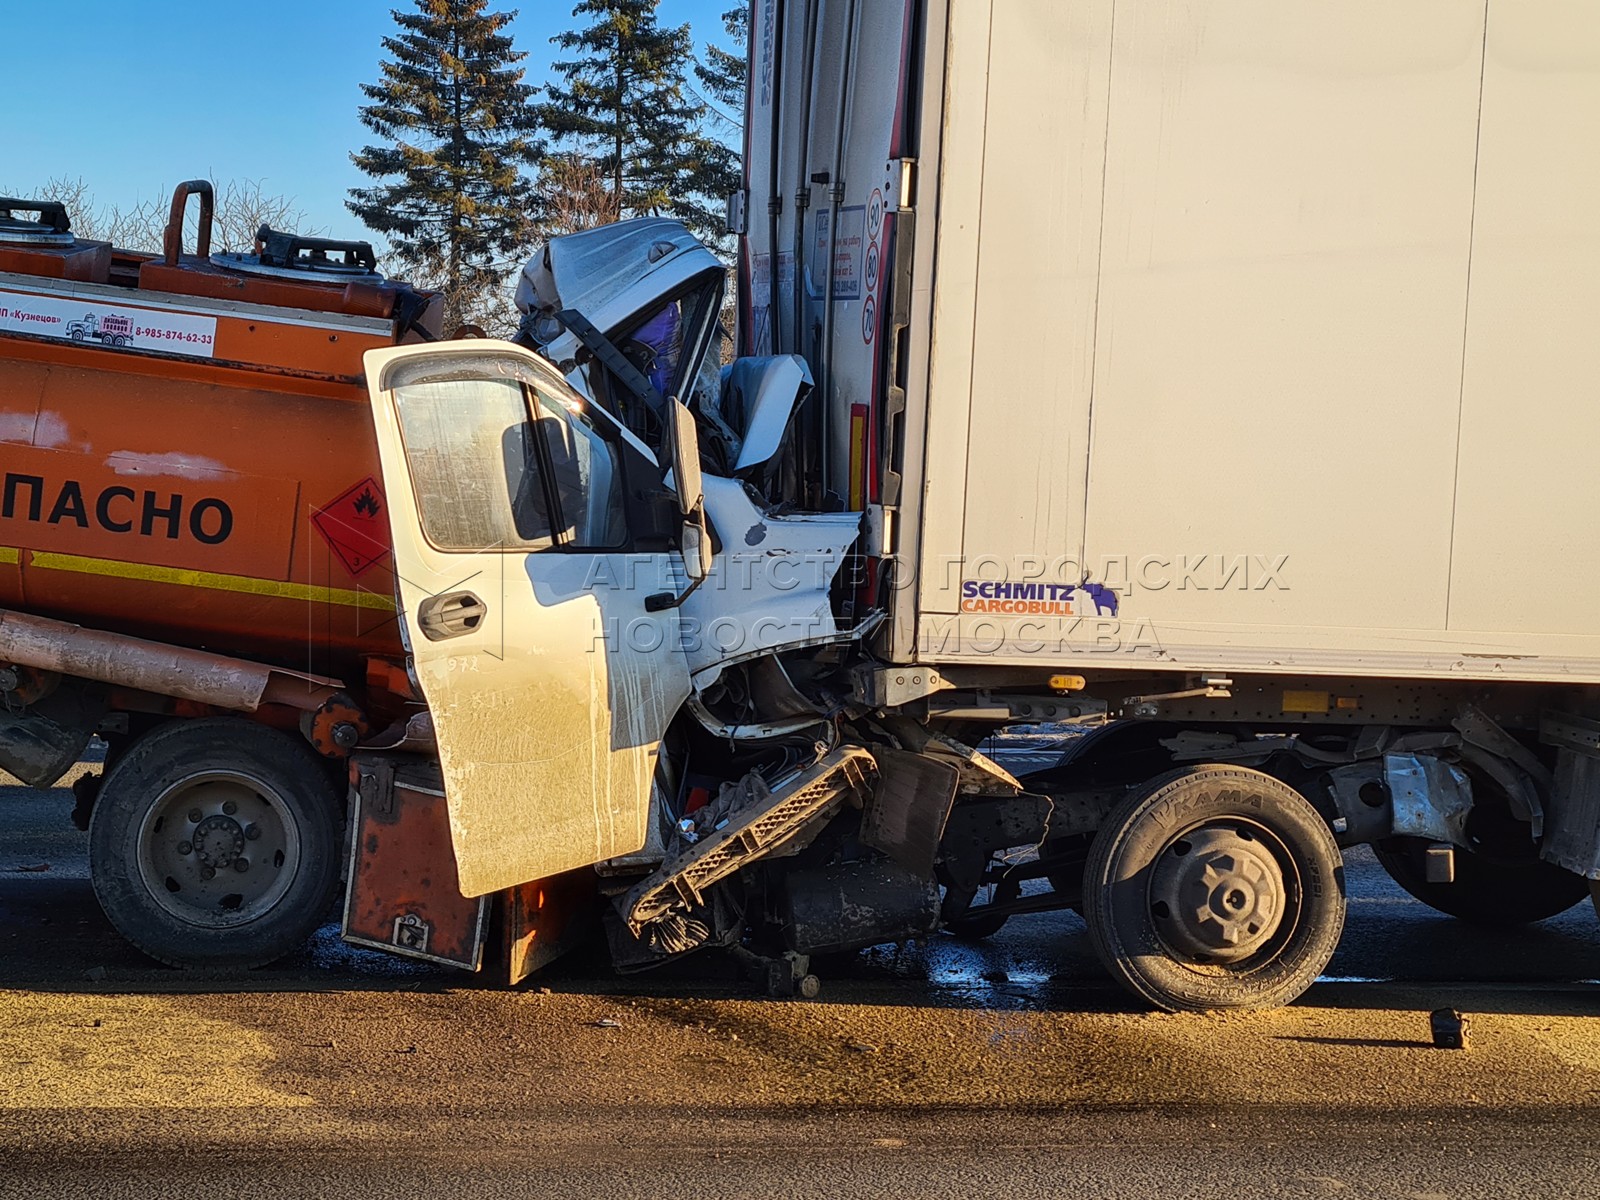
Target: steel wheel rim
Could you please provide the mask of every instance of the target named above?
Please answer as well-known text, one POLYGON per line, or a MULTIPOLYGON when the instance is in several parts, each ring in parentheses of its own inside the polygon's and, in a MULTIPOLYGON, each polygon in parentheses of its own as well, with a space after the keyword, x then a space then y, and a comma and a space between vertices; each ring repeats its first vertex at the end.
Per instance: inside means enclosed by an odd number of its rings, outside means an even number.
POLYGON ((140 880, 159 907, 178 920, 202 929, 221 930, 243 926, 268 914, 291 889, 302 865, 299 829, 286 803, 269 784, 243 771, 220 770, 196 773, 171 784, 147 809, 137 832, 137 861, 140 880))
POLYGON ((1169 837, 1151 863, 1144 902, 1157 940, 1171 960, 1199 974, 1243 975, 1267 966, 1277 959, 1299 928, 1305 907, 1300 865, 1285 839, 1270 827, 1246 818, 1228 817, 1197 823, 1169 837), (1250 868, 1217 866, 1216 855, 1234 853, 1249 846, 1250 867, 1264 868, 1266 878, 1250 868), (1230 916, 1243 925, 1238 943, 1230 947, 1218 928, 1226 925, 1230 916), (1203 897, 1197 889, 1185 892, 1189 905, 1186 910, 1174 902, 1174 882, 1196 888, 1202 880, 1206 885, 1203 897), (1265 897, 1272 899, 1274 911, 1267 915, 1259 902, 1265 897), (1202 907, 1208 909, 1209 921, 1196 921, 1195 912, 1202 907), (1202 869, 1209 855, 1216 870, 1210 876, 1202 869), (1249 918, 1259 918, 1261 929, 1249 931, 1249 918))

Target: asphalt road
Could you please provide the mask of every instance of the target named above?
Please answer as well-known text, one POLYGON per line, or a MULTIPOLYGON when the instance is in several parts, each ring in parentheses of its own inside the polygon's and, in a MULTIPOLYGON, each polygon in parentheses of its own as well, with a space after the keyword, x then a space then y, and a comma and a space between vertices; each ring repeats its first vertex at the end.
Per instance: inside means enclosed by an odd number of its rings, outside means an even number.
POLYGON ((1348 933, 1324 980, 1288 1010, 1223 1017, 1176 1017, 1141 1013, 1104 979, 1072 914, 1017 919, 987 944, 942 937, 905 951, 877 950, 823 965, 824 996, 816 1003, 771 1003, 711 958, 656 977, 613 978, 598 957, 579 957, 517 991, 348 949, 328 927, 301 956, 264 971, 201 979, 152 965, 111 933, 86 880, 83 837, 68 825, 69 794, 0 787, 0 1196, 572 1196, 1401 1197, 1413 1200, 1600 1195, 1600 924, 1588 907, 1516 934, 1476 932, 1411 902, 1364 853, 1351 855, 1348 933), (1471 1014, 1472 1049, 1456 1054, 1427 1045, 1427 1010, 1445 1004, 1471 1014))

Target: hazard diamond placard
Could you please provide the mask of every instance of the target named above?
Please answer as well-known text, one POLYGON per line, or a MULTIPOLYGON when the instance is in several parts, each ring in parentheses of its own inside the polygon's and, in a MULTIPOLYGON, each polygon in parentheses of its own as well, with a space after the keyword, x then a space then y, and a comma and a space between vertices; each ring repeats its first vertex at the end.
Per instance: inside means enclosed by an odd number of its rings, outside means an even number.
POLYGON ((353 577, 359 577, 391 552, 390 534, 383 491, 375 479, 368 477, 313 513, 312 523, 353 577))

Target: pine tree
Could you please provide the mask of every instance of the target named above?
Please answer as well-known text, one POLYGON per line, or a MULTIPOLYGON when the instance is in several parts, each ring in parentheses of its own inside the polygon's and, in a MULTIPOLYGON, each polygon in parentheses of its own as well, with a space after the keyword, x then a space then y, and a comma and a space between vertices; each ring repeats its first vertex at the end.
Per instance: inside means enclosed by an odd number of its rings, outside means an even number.
POLYGON ((392 11, 401 33, 382 39, 388 58, 380 63, 380 82, 361 87, 370 103, 359 110, 362 123, 383 141, 351 156, 358 169, 381 182, 352 190, 346 206, 371 229, 388 237, 393 259, 417 281, 445 292, 447 330, 469 318, 518 265, 513 259, 535 236, 539 214, 534 182, 522 169, 536 167, 545 155, 532 85, 524 84, 523 58, 502 30, 517 14, 485 11, 488 0, 415 0, 417 12, 392 11))
POLYGON ((681 219, 700 235, 715 238, 721 231, 722 196, 712 190, 724 177, 731 152, 703 129, 708 116, 706 105, 691 95, 687 78, 695 65, 689 25, 663 29, 657 22, 658 0, 579 0, 572 14, 584 24, 551 39, 572 57, 552 64, 559 81, 551 84, 539 113, 546 128, 558 139, 568 156, 591 161, 605 179, 613 204, 621 216, 664 215, 681 219))
POLYGON ((736 52, 708 42, 704 57, 695 65, 694 72, 706 97, 707 123, 721 137, 711 138, 700 156, 701 163, 695 183, 696 191, 716 199, 723 199, 742 186, 742 152, 733 148, 742 144, 747 88, 750 7, 747 3, 725 11, 721 18, 726 32, 736 46, 736 52))
POLYGON ((695 67, 695 74, 706 94, 714 117, 730 135, 742 132, 747 87, 749 26, 750 10, 748 5, 741 5, 723 13, 721 19, 727 34, 737 46, 737 53, 711 43, 706 44, 704 57, 695 67))

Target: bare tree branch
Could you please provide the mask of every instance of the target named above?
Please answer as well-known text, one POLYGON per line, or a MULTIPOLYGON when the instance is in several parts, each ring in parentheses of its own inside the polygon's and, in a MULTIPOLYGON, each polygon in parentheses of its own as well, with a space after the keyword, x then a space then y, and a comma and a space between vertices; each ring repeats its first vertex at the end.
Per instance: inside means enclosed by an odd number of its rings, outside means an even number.
MULTIPOLYGON (((165 199, 153 199, 124 206, 101 206, 84 179, 63 176, 50 179, 20 198, 60 201, 67 209, 75 235, 86 240, 111 242, 120 249, 149 253, 160 253, 170 207, 165 199)), ((318 237, 323 231, 306 226, 307 216, 292 198, 267 194, 258 180, 229 181, 217 195, 214 213, 212 251, 250 253, 261 225, 318 237)), ((186 219, 184 245, 191 248, 197 244, 198 206, 191 204, 186 219)))

